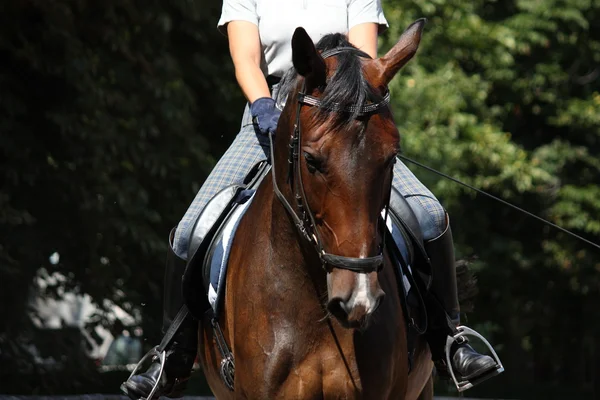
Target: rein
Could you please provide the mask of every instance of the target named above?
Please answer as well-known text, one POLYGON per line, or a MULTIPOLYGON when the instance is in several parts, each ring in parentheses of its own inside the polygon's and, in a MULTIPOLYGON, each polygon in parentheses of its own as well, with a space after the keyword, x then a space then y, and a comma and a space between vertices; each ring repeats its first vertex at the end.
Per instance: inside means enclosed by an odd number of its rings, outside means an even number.
POLYGON ((435 169, 402 155, 398 155, 398 158, 409 162, 436 174, 461 185, 512 208, 524 214, 534 218, 543 223, 586 243, 587 244, 599 250, 600 250, 600 245, 589 240, 549 221, 538 216, 511 203, 473 186, 465 183, 453 177, 436 170, 435 169))
MULTIPOLYGON (((289 145, 288 168, 288 181, 291 185, 296 205, 301 217, 297 213, 280 190, 277 183, 275 168, 272 166, 272 175, 274 192, 294 222, 295 226, 302 235, 306 239, 314 246, 322 263, 323 268, 329 272, 333 268, 339 268, 361 273, 379 272, 383 265, 383 252, 385 244, 385 235, 387 229, 383 228, 383 239, 380 246, 379 254, 375 256, 362 258, 342 256, 326 252, 323 246, 321 237, 313 214, 307 204, 301 173, 299 151, 299 146, 301 142, 300 112, 303 105, 309 106, 322 107, 321 100, 305 93, 306 89, 304 82, 302 89, 297 96, 297 107, 294 128, 289 145)), ((360 106, 353 105, 345 107, 335 103, 326 109, 336 112, 348 112, 360 115, 374 114, 389 104, 390 94, 388 90, 380 102, 360 106)), ((370 58, 369 55, 353 47, 339 47, 324 52, 320 55, 325 59, 343 52, 352 52, 361 57, 370 58)), ((269 133, 271 159, 274 163, 274 153, 273 134, 269 133)), ((387 221, 390 195, 385 208, 385 217, 387 221)))

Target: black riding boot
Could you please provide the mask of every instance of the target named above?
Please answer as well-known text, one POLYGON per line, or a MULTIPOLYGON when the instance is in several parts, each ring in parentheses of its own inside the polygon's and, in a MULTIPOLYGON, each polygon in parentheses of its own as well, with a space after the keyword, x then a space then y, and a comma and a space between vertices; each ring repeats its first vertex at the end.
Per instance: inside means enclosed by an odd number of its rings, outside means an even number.
MULTIPOLYGON (((425 243, 425 248, 430 258, 433 272, 433 278, 430 295, 428 301, 428 310, 431 314, 430 323, 430 328, 426 336, 430 346, 438 374, 449 377, 448 368, 446 364, 446 344, 448 337, 456 335, 459 331, 457 327, 460 323, 460 311, 458 298, 456 272, 452 232, 448 221, 446 230, 442 235, 425 243)), ((462 336, 452 344, 450 352, 451 367, 458 381, 465 383, 459 390, 464 390, 478 383, 478 379, 492 370, 496 370, 498 365, 492 357, 480 354, 469 345, 466 337, 462 336)))
MULTIPOLYGON (((183 396, 183 392, 187 384, 197 353, 198 327, 198 321, 188 314, 167 348, 165 366, 161 380, 153 397, 165 396, 172 398, 178 398, 183 396)), ((169 247, 166 264, 164 293, 163 322, 162 331, 164 335, 183 304, 181 285, 183 273, 187 264, 172 251, 172 240, 175 229, 172 229, 169 239, 169 247)), ((133 400, 137 400, 148 397, 158 380, 160 373, 160 360, 156 357, 149 368, 143 373, 131 376, 128 380, 121 385, 121 390, 133 400)))

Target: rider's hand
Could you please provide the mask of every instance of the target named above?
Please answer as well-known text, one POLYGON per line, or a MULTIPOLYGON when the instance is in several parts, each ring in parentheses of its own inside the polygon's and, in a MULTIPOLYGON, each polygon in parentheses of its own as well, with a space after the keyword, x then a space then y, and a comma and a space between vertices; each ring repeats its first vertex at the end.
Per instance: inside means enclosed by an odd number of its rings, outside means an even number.
POLYGON ((261 133, 267 135, 271 133, 275 134, 277 124, 281 111, 277 108, 273 99, 269 97, 263 97, 254 101, 250 106, 250 111, 254 121, 261 133))

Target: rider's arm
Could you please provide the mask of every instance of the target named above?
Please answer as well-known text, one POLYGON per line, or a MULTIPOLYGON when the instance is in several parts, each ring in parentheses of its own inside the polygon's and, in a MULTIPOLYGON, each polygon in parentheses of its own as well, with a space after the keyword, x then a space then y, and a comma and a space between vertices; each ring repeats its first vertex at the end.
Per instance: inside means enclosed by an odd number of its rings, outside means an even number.
POLYGON ((373 58, 377 57, 378 24, 369 22, 356 25, 349 30, 348 36, 348 40, 355 46, 368 54, 373 58))
POLYGON ((381 0, 349 0, 348 7, 348 25, 349 29, 348 36, 348 40, 355 46, 370 55, 371 57, 376 58, 377 54, 377 36, 387 29, 388 24, 383 11, 381 0))
POLYGON ((266 80, 263 73, 260 68, 260 64, 262 55, 259 32, 257 25, 247 21, 239 20, 241 21, 232 21, 227 24, 227 30, 230 52, 235 69, 235 73, 238 83, 249 102, 252 103, 258 98, 271 96, 266 80))

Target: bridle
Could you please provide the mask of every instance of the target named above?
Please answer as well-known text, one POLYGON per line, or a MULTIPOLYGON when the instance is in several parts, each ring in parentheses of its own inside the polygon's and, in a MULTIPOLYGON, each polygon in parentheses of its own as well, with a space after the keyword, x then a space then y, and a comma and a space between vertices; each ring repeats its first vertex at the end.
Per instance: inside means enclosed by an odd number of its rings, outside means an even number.
MULTIPOLYGON (((275 168, 272 166, 272 176, 274 191, 303 237, 313 244, 322 263, 323 268, 329 272, 333 268, 339 268, 364 273, 379 271, 383 265, 383 255, 386 231, 385 224, 387 218, 389 206, 389 194, 388 201, 385 207, 385 214, 383 228, 383 239, 380 245, 380 250, 378 255, 370 257, 361 258, 341 256, 329 253, 323 248, 321 236, 316 226, 315 218, 307 204, 301 173, 299 151, 299 146, 301 142, 300 113, 302 105, 322 107, 321 100, 305 93, 306 87, 304 82, 302 90, 298 93, 296 114, 294 128, 289 145, 288 168, 288 181, 291 186, 300 217, 292 207, 279 189, 277 182, 275 168)), ((326 108, 332 111, 354 113, 361 116, 377 113, 389 104, 390 94, 388 90, 381 101, 361 106, 351 105, 345 107, 339 104, 335 103, 326 108)), ((320 53, 323 59, 345 52, 352 52, 361 57, 371 58, 369 55, 353 47, 339 47, 320 53)), ((271 162, 274 162, 274 148, 272 135, 270 132, 271 162)))

